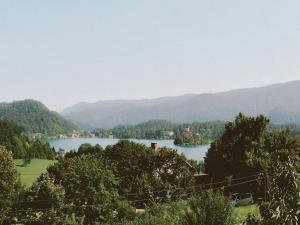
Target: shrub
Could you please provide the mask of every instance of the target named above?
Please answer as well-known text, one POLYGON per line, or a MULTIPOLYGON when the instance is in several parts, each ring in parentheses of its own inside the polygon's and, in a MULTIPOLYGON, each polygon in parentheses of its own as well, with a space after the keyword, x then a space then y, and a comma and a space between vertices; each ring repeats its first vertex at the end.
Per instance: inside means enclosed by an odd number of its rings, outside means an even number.
POLYGON ((207 191, 202 193, 202 194, 189 200, 187 209, 185 214, 183 218, 183 224, 186 225, 232 225, 234 222, 232 214, 232 208, 228 203, 225 197, 219 192, 215 193, 211 191, 207 191))

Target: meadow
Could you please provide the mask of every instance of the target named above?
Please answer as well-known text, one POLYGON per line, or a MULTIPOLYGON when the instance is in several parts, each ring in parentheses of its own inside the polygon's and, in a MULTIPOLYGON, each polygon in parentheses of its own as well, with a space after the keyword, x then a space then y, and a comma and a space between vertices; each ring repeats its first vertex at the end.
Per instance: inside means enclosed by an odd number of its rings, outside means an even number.
POLYGON ((252 205, 237 207, 235 207, 233 211, 233 215, 237 223, 241 223, 244 222, 248 215, 253 215, 257 218, 261 218, 260 217, 259 207, 255 204, 256 205, 252 205))
POLYGON ((55 163, 55 160, 34 159, 32 159, 31 163, 25 166, 23 164, 23 160, 21 159, 16 159, 15 162, 17 169, 17 170, 20 175, 21 183, 27 187, 31 186, 33 183, 42 173, 46 172, 47 167, 50 165, 55 163))

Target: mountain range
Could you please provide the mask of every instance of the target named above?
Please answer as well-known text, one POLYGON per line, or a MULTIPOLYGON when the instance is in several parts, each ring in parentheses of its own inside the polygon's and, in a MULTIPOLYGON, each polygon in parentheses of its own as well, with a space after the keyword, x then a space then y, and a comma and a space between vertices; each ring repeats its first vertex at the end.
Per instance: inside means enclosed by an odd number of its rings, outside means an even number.
POLYGON ((122 100, 100 101, 93 103, 87 103, 85 102, 77 104, 62 111, 61 115, 65 118, 72 121, 79 126, 87 128, 110 128, 122 124, 136 124, 150 120, 161 119, 167 120, 176 123, 181 123, 197 121, 201 122, 219 120, 225 121, 232 120, 240 112, 250 115, 264 114, 270 118, 273 123, 277 124, 296 123, 300 123, 300 81, 292 81, 292 82, 270 85, 265 87, 241 89, 218 93, 191 94, 173 97, 165 97, 153 99, 139 100, 122 100))

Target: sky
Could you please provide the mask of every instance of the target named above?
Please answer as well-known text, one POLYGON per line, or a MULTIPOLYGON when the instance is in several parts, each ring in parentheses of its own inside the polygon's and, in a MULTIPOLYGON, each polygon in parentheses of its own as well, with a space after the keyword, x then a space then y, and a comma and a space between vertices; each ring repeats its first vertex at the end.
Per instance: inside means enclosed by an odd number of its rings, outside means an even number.
POLYGON ((232 89, 254 87, 300 79, 300 0, 253 0, 249 1, 237 0, 145 0, 53 0, 49 1, 31 0, 0 0, 0 102, 27 99, 35 99, 43 102, 52 110, 59 111, 78 102, 94 102, 100 100, 123 99, 140 99, 180 95, 190 93, 219 92, 232 89))

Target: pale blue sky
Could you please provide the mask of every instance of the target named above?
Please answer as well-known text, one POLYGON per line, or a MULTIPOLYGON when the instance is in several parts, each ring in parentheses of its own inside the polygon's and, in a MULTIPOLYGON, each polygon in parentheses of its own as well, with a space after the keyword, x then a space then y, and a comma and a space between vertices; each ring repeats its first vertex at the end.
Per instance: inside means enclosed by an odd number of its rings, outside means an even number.
POLYGON ((53 110, 59 110, 81 101, 93 101, 109 99, 135 99, 179 95, 187 93, 217 92, 235 88, 252 87, 274 83, 300 79, 300 0, 253 0, 249 1, 239 0, 125 0, 87 0, 53 0, 49 1, 31 0, 0 0, 0 101, 9 101, 30 98, 40 100, 53 110))

